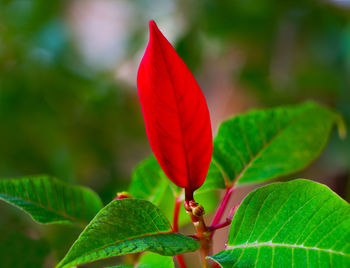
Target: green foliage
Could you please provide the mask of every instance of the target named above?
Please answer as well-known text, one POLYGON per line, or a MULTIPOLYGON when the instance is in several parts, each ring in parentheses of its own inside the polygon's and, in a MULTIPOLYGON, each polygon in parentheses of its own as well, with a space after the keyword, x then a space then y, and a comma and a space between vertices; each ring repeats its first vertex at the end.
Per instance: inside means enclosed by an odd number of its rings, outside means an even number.
MULTIPOLYGON (((245 107, 248 102, 266 106, 294 103, 307 99, 317 99, 338 110, 350 124, 349 92, 350 41, 349 17, 345 1, 229 1, 178 1, 169 6, 167 1, 155 1, 145 4, 145 1, 130 1, 126 17, 132 21, 124 30, 130 34, 126 51, 117 46, 118 53, 126 55, 122 65, 118 64, 102 72, 98 66, 89 64, 80 46, 81 32, 76 32, 76 22, 83 25, 85 15, 96 9, 88 6, 81 15, 75 12, 78 5, 85 6, 84 1, 51 1, 49 6, 45 1, 0 0, 0 32, 0 119, 2 127, 0 134, 0 174, 3 178, 43 173, 51 174, 68 182, 77 182, 93 186, 99 193, 102 199, 109 202, 116 191, 125 189, 130 168, 142 153, 146 142, 142 121, 134 90, 123 81, 119 81, 118 70, 123 70, 139 51, 144 50, 146 24, 150 14, 154 14, 155 7, 159 10, 155 19, 161 23, 170 14, 176 21, 179 13, 185 27, 176 32, 174 42, 179 53, 199 80, 206 85, 207 96, 212 96, 222 84, 228 88, 235 88, 234 95, 228 106, 236 106, 235 100, 245 107)), ((10 230, 20 230, 19 226, 25 224, 6 205, 0 210, 2 267, 42 267, 42 261, 26 261, 36 255, 36 240, 28 243, 7 235, 10 230)), ((349 166, 350 138, 344 142, 332 141, 323 162, 316 174, 321 174, 325 170, 335 174, 339 171, 338 163, 347 171, 349 166)), ((174 203, 174 188, 167 186, 167 179, 165 184, 159 184, 159 191, 142 197, 159 205, 170 220, 174 203)), ((205 184, 198 192, 209 186, 213 189, 224 188, 224 182, 218 168, 213 162, 205 184)), ((49 236, 66 243, 75 235, 55 229, 72 227, 51 225, 44 230, 52 229, 49 236)), ((209 213, 216 203, 209 200, 210 191, 196 197, 209 213)), ((34 232, 40 225, 26 226, 28 234, 34 232)), ((237 177, 227 173, 227 182, 231 183, 237 177)), ((188 216, 181 213, 180 222, 188 221, 188 216)), ((304 136, 317 140, 312 131, 304 136)), ((156 187, 158 181, 149 179, 156 187)), ((47 240, 48 233, 43 234, 47 240)))
POLYGON ((182 190, 171 182, 166 176, 162 170, 155 157, 151 156, 139 164, 134 170, 132 175, 132 179, 129 191, 134 197, 151 201, 152 203, 159 204, 164 197, 164 193, 166 192, 167 188, 171 187, 171 189, 174 193, 176 195, 182 190))
POLYGON ((166 218, 160 210, 149 201, 136 199, 123 199, 113 201, 99 212, 81 234, 63 260, 59 263, 58 267, 68 267, 109 257, 144 251, 150 251, 164 255, 170 256, 197 250, 199 246, 198 242, 193 239, 177 233, 173 232, 166 218))
POLYGON ((158 267, 167 268, 172 268, 176 267, 174 265, 173 259, 172 257, 162 256, 158 254, 148 252, 144 254, 142 254, 142 255, 139 262, 138 263, 137 268, 160 268, 158 267))
MULTIPOLYGON (((348 13, 344 12, 347 8, 345 3, 336 1, 329 2, 309 1, 298 0, 285 2, 275 1, 261 1, 257 0, 249 2, 244 1, 218 1, 204 0, 201 11, 197 13, 197 8, 193 7, 195 18, 191 17, 191 21, 195 21, 199 27, 198 32, 207 34, 207 38, 214 37, 220 49, 230 52, 233 46, 239 46, 239 50, 244 56, 240 72, 235 78, 240 86, 254 94, 258 101, 269 105, 273 104, 290 103, 312 98, 324 101, 331 105, 335 105, 343 111, 349 113, 346 104, 350 101, 349 86, 349 80, 346 75, 349 71, 349 34, 348 13)), ((210 57, 208 52, 204 51, 201 57, 210 57)), ((222 60, 228 56, 224 53, 222 60)), ((201 43, 204 49, 206 44, 201 43)))
POLYGON ((271 267, 275 266, 282 267, 322 267, 343 267, 350 267, 350 208, 349 204, 324 185, 310 181, 300 179, 285 183, 275 183, 260 188, 250 193, 241 204, 232 222, 226 249, 211 257, 223 267, 271 267))
MULTIPOLYGON (((134 196, 140 198, 147 199, 152 202, 158 203, 168 185, 176 196, 182 190, 170 181, 162 170, 159 164, 153 154, 152 156, 141 162, 135 169, 132 176, 132 181, 129 190, 134 196)), ((212 162, 209 167, 208 174, 204 183, 195 193, 203 193, 221 188, 225 188, 225 185, 222 174, 218 168, 217 168, 216 164, 212 162)))
POLYGON ((225 189, 225 180, 222 172, 216 163, 212 160, 211 164, 210 164, 206 179, 204 183, 197 191, 198 192, 205 192, 207 191, 221 189, 225 189))
POLYGON ((17 231, 12 230, 1 229, 0 244, 0 251, 1 267, 21 267, 34 268, 43 267, 44 261, 49 253, 49 249, 48 245, 44 240, 40 239, 37 240, 29 238, 17 231))
POLYGON ((142 254, 136 266, 124 265, 112 266, 114 267, 107 267, 110 268, 130 268, 134 267, 139 268, 160 268, 158 267, 167 268, 175 268, 174 264, 173 259, 172 257, 164 256, 154 253, 150 252, 145 252, 147 253, 142 254))
MULTIPOLYGON (((222 123, 214 140, 213 160, 210 166, 206 180, 202 187, 197 190, 197 194, 212 190, 225 188, 225 179, 227 185, 233 184, 240 185, 260 183, 296 172, 306 167, 320 154, 327 142, 333 125, 338 123, 342 129, 343 125, 339 115, 324 107, 311 102, 300 105, 281 107, 267 110, 255 111, 239 115, 222 123)), ((159 205, 167 190, 168 184, 175 194, 180 190, 168 180, 153 156, 139 165, 135 170, 130 191, 135 197, 147 199, 159 205)))
POLYGON ((97 67, 87 64, 76 41, 73 23, 66 14, 75 4, 71 2, 53 0, 49 6, 44 0, 27 1, 17 0, 12 1, 0 0, 0 16, 3 27, 0 27, 0 89, 0 121, 2 126, 0 134, 0 177, 22 177, 31 174, 49 174, 67 182, 94 186, 103 200, 109 202, 117 190, 125 188, 127 184, 125 179, 131 171, 124 168, 125 150, 134 155, 141 152, 146 142, 139 106, 135 105, 136 94, 125 85, 116 80, 114 72, 102 71, 97 67))
POLYGON ((71 186, 56 179, 44 176, 38 177, 31 177, 16 179, 6 179, 0 180, 0 199, 1 199, 23 210, 30 215, 33 219, 42 224, 63 223, 77 223, 81 222, 86 223, 90 221, 102 207, 102 203, 100 199, 94 192, 87 188, 79 186, 71 186))
MULTIPOLYGON (((161 208, 164 212, 167 218, 172 218, 175 199, 180 198, 184 199, 184 194, 182 189, 178 187, 170 181, 162 170, 155 157, 151 156, 139 164, 135 169, 132 176, 132 180, 129 191, 134 197, 150 201, 161 208)), ((205 207, 207 213, 213 212, 218 201, 217 194, 212 190, 224 187, 221 172, 216 167, 214 163, 211 163, 206 181, 205 182, 202 187, 195 192, 195 200, 205 207)), ((179 224, 182 225, 190 222, 190 217, 186 214, 185 209, 181 205, 179 224)))
POLYGON ((291 106, 278 108, 262 111, 255 111, 240 115, 222 123, 219 129, 218 134, 214 141, 214 146, 213 157, 215 162, 221 169, 225 176, 229 180, 228 184, 236 183, 238 185, 259 183, 296 172, 304 168, 314 160, 320 153, 326 144, 333 125, 340 120, 340 116, 322 106, 309 102, 298 106, 291 106))

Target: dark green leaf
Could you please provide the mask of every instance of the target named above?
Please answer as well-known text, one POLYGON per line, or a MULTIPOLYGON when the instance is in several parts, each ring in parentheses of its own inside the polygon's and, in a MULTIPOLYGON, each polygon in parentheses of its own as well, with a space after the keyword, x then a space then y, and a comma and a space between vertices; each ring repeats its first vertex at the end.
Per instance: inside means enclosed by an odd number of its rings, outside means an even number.
POLYGON ((163 213, 154 205, 150 201, 135 199, 123 199, 119 200, 115 200, 101 210, 85 229, 79 237, 65 257, 57 267, 68 267, 109 257, 144 251, 150 251, 164 255, 170 256, 197 250, 199 246, 198 242, 193 239, 172 231, 171 227, 163 213))
POLYGON ((259 183, 296 172, 304 168, 309 164, 319 155, 326 144, 333 125, 341 120, 339 115, 321 106, 314 103, 309 102, 299 106, 277 108, 264 111, 255 111, 245 114, 237 116, 221 124, 217 136, 214 141, 213 159, 224 174, 229 184, 236 182, 236 185, 252 184, 259 183))
POLYGON ((102 203, 98 196, 88 188, 77 186, 71 186, 56 179, 43 176, 38 177, 31 177, 16 179, 6 179, 0 180, 0 199, 1 199, 25 211, 35 220, 40 223, 46 224, 59 223, 89 222, 102 207, 102 203))
POLYGON ((275 183, 260 188, 250 193, 241 204, 232 222, 226 249, 211 257, 223 267, 350 267, 350 205, 327 187, 315 182, 300 179, 285 183, 275 183))

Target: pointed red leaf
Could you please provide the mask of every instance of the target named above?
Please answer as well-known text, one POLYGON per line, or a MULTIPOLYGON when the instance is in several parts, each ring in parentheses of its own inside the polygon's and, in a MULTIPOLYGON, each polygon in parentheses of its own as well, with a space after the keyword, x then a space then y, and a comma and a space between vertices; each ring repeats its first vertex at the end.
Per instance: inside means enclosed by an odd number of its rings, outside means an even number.
POLYGON ((147 48, 140 65, 137 79, 138 91, 145 123, 146 131, 153 152, 163 170, 170 180, 180 187, 186 188, 190 193, 200 187, 204 182, 212 156, 212 136, 209 112, 203 93, 190 71, 171 45, 159 30, 154 21, 150 21, 150 38, 147 48))

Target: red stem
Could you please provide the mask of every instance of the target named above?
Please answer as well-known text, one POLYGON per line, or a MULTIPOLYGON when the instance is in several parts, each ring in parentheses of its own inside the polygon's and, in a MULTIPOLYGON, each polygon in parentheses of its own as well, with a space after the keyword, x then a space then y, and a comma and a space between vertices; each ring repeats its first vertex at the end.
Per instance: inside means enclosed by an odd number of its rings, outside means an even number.
POLYGON ((190 201, 194 199, 193 196, 193 190, 189 188, 185 188, 185 201, 189 202, 190 201))
POLYGON ((178 263, 181 268, 187 268, 187 267, 182 255, 177 255, 175 256, 178 262, 178 263))
MULTIPOLYGON (((230 187, 232 188, 227 188, 225 194, 219 207, 213 220, 211 224, 211 226, 214 226, 218 224, 221 219, 226 207, 231 196, 235 189, 234 187, 230 187)), ((210 235, 210 238, 212 238, 214 234, 215 230, 213 230, 210 235)))
POLYGON ((209 227, 209 229, 208 227, 209 231, 213 232, 213 231, 227 226, 231 224, 231 221, 227 220, 227 221, 220 223, 217 224, 209 227))
POLYGON ((231 224, 233 217, 238 207, 240 206, 241 202, 233 206, 230 210, 228 217, 227 217, 225 222, 219 223, 215 225, 208 227, 208 230, 211 232, 218 229, 225 227, 231 224))
POLYGON ((175 199, 174 211, 173 218, 173 228, 174 232, 178 232, 178 225, 179 215, 181 203, 182 203, 181 198, 178 197, 176 198, 175 199))
MULTIPOLYGON (((178 226, 179 214, 182 201, 181 198, 177 197, 175 199, 174 211, 173 218, 173 230, 174 232, 178 232, 178 226)), ((183 268, 187 268, 187 267, 182 255, 177 255, 175 256, 177 260, 180 267, 183 268)))

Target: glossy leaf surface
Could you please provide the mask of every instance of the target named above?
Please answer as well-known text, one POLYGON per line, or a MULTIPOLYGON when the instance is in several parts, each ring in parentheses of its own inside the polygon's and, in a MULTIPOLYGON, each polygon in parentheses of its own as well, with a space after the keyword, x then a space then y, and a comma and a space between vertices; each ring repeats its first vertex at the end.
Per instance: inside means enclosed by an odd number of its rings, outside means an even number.
POLYGON ((225 175, 229 184, 235 181, 237 185, 260 183, 269 180, 296 172, 304 168, 314 160, 321 152, 327 142, 333 125, 340 120, 339 115, 320 105, 310 102, 297 106, 291 106, 278 108, 262 111, 255 111, 233 117, 233 118, 222 123, 219 129, 218 134, 214 141, 214 148, 213 155, 214 161, 225 175))
POLYGON ((150 252, 146 252, 141 255, 141 256, 138 262, 135 266, 129 265, 121 265, 109 267, 107 268, 160 268, 158 267, 167 268, 175 268, 174 264, 173 257, 164 256, 154 253, 150 252))
POLYGON ((172 268, 176 267, 174 265, 173 257, 163 256, 160 255, 155 253, 148 252, 144 254, 143 253, 137 265, 137 268, 156 268, 160 267, 167 268, 172 268))
POLYGON ((139 68, 137 80, 138 90, 148 138, 153 152, 165 173, 177 186, 194 190, 202 185, 206 176, 212 156, 212 134, 209 113, 203 93, 189 70, 171 45, 159 30, 152 20, 150 26, 150 39, 139 68))
POLYGON ((36 221, 43 224, 58 223, 71 223, 78 222, 87 223, 93 218, 102 207, 102 203, 99 197, 94 192, 87 188, 79 186, 75 186, 69 185, 54 178, 43 176, 38 177, 32 177, 16 179, 6 179, 0 180, 0 198, 10 204, 14 205, 27 213, 36 221))
POLYGON ((148 201, 137 199, 122 199, 113 201, 99 212, 81 234, 70 250, 57 267, 68 267, 93 261, 109 257, 144 251, 149 251, 164 255, 171 256, 186 252, 197 250, 199 246, 198 242, 193 239, 178 233, 173 232, 166 218, 158 208, 148 201))
POLYGON ((250 193, 241 204, 232 222, 226 249, 211 257, 223 267, 312 267, 350 267, 350 205, 327 187, 321 184, 311 181, 300 179, 285 183, 275 183, 260 188, 250 193))

